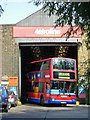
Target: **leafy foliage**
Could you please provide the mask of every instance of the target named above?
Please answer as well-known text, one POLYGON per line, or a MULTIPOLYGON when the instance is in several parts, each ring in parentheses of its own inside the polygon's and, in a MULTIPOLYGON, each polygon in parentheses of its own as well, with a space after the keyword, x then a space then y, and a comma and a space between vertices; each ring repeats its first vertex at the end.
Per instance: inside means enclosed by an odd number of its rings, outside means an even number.
POLYGON ((56 25, 62 26, 66 24, 71 25, 72 27, 72 22, 74 22, 74 24, 78 26, 78 25, 82 27, 82 29, 85 25, 89 25, 90 21, 90 13, 89 15, 90 9, 90 2, 55 2, 57 1, 53 2, 47 2, 45 1, 43 2, 39 0, 40 1, 36 0, 36 1, 34 0, 34 3, 37 5, 41 4, 42 2, 44 10, 46 7, 48 11, 49 9, 49 15, 50 17, 53 13, 54 14, 58 16, 57 22, 56 20, 56 25))
POLYGON ((4 11, 1 5, 0 6, 0 17, 3 12, 4 11))
MULTIPOLYGON (((79 87, 82 87, 83 86, 87 94, 89 94, 90 84, 90 66, 89 68, 90 63, 90 59, 86 60, 88 61, 83 62, 83 65, 86 66, 85 73, 84 71, 83 76, 80 76, 80 74, 78 74, 78 78, 83 77, 85 79, 81 79, 79 83, 79 87)), ((81 69, 82 69, 82 68, 81 67, 81 69)), ((88 97, 88 99, 89 99, 89 98, 88 97)))
POLYGON ((58 17, 56 21, 55 20, 56 26, 60 26, 69 25, 71 26, 71 29, 68 35, 68 38, 73 30, 72 26, 80 26, 83 32, 84 32, 85 29, 86 31, 85 26, 89 26, 87 28, 87 36, 86 45, 87 49, 90 49, 89 45, 90 43, 90 34, 89 36, 90 32, 90 12, 89 14, 90 10, 90 2, 62 2, 64 1, 59 2, 55 1, 56 2, 49 2, 49 0, 48 1, 44 0, 32 0, 35 4, 35 5, 39 6, 38 5, 42 4, 44 9, 46 10, 44 11, 49 11, 49 15, 50 17, 53 13, 54 14, 58 17))

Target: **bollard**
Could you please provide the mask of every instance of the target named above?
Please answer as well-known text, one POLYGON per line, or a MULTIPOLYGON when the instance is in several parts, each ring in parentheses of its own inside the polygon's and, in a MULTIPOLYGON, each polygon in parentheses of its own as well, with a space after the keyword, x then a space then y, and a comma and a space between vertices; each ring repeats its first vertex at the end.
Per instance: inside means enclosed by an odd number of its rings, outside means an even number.
POLYGON ((19 101, 17 101, 17 104, 19 105, 23 104, 19 101))
POLYGON ((79 105, 79 101, 76 101, 76 105, 79 105))

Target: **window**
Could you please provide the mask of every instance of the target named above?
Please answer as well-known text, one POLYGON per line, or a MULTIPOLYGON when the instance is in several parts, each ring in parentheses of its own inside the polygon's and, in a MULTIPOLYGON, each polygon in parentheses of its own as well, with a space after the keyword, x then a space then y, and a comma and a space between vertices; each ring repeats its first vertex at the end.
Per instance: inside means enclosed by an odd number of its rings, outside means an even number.
POLYGON ((62 70, 74 70, 74 61, 73 60, 65 59, 53 59, 53 69, 62 70))
POLYGON ((29 71, 28 69, 29 72, 36 71, 45 70, 49 70, 50 68, 50 60, 46 60, 48 61, 38 62, 27 65, 29 66, 29 71))
POLYGON ((49 70, 50 68, 50 60, 46 60, 48 61, 43 61, 42 65, 40 70, 49 70))
POLYGON ((76 89, 76 83, 71 83, 70 86, 70 93, 75 93, 76 89))
POLYGON ((33 87, 34 92, 37 93, 38 93, 38 89, 39 83, 38 82, 34 82, 33 87))
POLYGON ((39 82, 39 93, 44 93, 44 82, 39 82))
POLYGON ((46 83, 46 93, 49 93, 50 89, 50 85, 47 81, 46 83))
POLYGON ((63 89, 64 87, 64 82, 58 81, 51 81, 51 89, 63 89))
POLYGON ((1 95, 5 94, 3 92, 3 88, 0 88, 0 95, 1 95))
POLYGON ((68 92, 72 93, 75 93, 76 89, 76 82, 69 82, 63 81, 65 82, 57 81, 51 81, 50 88, 50 89, 59 90, 61 91, 59 92, 66 93, 70 93, 68 92), (69 89, 70 89, 70 90, 69 91, 69 89))
POLYGON ((65 93, 69 93, 70 91, 69 92, 70 82, 65 82, 65 93))

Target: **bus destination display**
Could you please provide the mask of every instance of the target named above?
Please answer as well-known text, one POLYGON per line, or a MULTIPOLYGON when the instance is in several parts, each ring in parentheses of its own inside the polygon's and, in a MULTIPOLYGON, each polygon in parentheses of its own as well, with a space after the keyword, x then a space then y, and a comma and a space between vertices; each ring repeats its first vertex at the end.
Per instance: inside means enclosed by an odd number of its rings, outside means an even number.
POLYGON ((53 78, 56 79, 75 79, 75 73, 73 72, 60 72, 54 71, 53 74, 53 78))

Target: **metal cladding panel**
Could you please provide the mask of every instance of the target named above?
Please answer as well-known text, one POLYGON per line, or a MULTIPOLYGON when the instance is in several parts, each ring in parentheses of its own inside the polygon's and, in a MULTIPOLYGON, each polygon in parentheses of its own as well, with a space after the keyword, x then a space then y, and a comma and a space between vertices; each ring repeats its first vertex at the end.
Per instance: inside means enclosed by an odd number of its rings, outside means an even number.
POLYGON ((18 26, 55 26, 55 21, 57 17, 58 16, 52 15, 50 18, 47 11, 46 13, 43 9, 40 9, 40 10, 34 13, 22 20, 15 25, 18 26))

